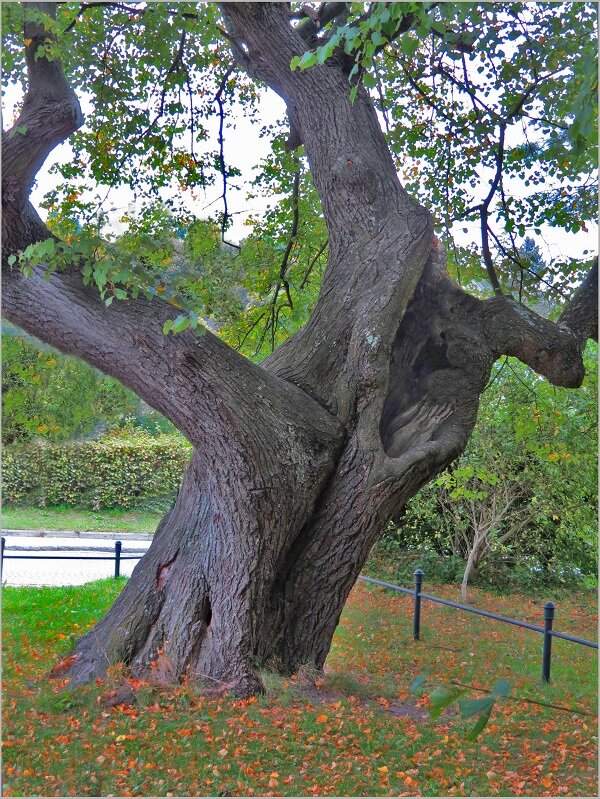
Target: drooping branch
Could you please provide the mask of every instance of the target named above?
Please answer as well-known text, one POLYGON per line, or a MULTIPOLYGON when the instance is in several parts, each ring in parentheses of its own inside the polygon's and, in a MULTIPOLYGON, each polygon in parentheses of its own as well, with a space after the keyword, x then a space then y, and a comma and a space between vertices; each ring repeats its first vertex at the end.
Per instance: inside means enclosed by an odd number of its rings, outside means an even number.
POLYGON ((89 2, 80 3, 79 8, 75 16, 69 25, 65 29, 65 33, 75 27, 85 13, 85 12, 97 6, 117 9, 131 15, 142 16, 145 12, 147 8, 141 8, 134 6, 130 6, 117 2, 101 2, 96 1, 87 3, 89 2))
POLYGON ((215 95, 214 101, 218 106, 219 124, 218 138, 219 144, 219 169, 222 179, 222 191, 221 198, 223 202, 223 207, 221 227, 221 238, 224 243, 239 250, 240 246, 225 239, 225 235, 230 223, 231 217, 228 207, 227 193, 228 187, 227 171, 225 159, 224 140, 224 130, 225 116, 223 98, 223 94, 233 70, 229 68, 221 80, 218 90, 215 95))
POLYGON ((495 155, 496 167, 496 171, 487 195, 480 207, 480 218, 482 249, 484 262, 489 279, 495 294, 499 296, 503 294, 494 266, 491 251, 489 245, 489 209, 501 180, 504 163, 504 144, 506 129, 506 124, 503 122, 500 127, 497 151, 495 155))

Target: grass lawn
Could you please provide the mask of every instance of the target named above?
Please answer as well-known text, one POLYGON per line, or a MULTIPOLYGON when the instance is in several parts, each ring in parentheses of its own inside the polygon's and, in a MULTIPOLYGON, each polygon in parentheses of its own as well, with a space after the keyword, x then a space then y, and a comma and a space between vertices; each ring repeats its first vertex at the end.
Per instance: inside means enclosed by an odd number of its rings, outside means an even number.
POLYGON ((164 513, 134 510, 111 509, 99 511, 83 510, 64 507, 57 508, 2 508, 2 529, 35 529, 58 530, 153 533, 164 513))
MULTIPOLYGON (((109 580, 72 588, 4 588, 4 795, 181 796, 322 795, 597 796, 597 652, 556 638, 553 645, 552 685, 541 685, 541 635, 423 601, 422 641, 412 642, 412 598, 359 583, 352 592, 338 629, 323 679, 305 674, 286 681, 267 675, 267 695, 245 701, 201 697, 187 683, 168 691, 137 685, 137 704, 108 708, 105 698, 124 680, 118 665, 102 683, 70 691, 62 679, 48 679, 48 670, 109 606, 124 582, 109 580), (466 739, 475 719, 463 721, 453 709, 432 723, 425 711, 430 690, 453 681, 489 689, 498 678, 511 682, 511 696, 497 702, 488 725, 475 743, 466 739), (424 695, 419 701, 408 689, 416 675, 428 676, 424 695)), ((558 602, 555 629, 594 639, 597 628, 595 595, 581 593, 558 602)), ((535 604, 526 596, 497 597, 473 589, 472 603, 506 615, 540 624, 544 596, 535 604)), ((457 587, 426 586, 429 592, 456 600, 457 587)), ((468 695, 474 699, 485 695, 473 690, 468 695)))

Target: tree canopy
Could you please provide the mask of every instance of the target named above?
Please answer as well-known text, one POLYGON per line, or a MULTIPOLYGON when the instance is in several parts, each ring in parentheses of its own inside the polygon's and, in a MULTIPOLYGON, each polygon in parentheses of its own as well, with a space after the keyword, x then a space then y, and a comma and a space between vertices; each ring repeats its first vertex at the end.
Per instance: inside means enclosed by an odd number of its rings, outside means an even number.
MULTIPOLYGON (((326 256, 327 233, 302 148, 285 149, 290 132, 285 120, 260 132, 272 140, 272 154, 259 165, 252 191, 275 198, 267 213, 255 215, 240 253, 223 251, 213 227, 194 218, 202 192, 214 184, 222 188, 222 199, 211 219, 225 240, 232 221, 227 204, 237 177, 236 152, 226 152, 223 131, 233 113, 247 115, 259 125, 262 88, 236 63, 219 6, 215 3, 61 3, 51 10, 12 2, 3 5, 3 81, 26 87, 25 52, 22 30, 25 23, 44 26, 44 56, 61 59, 70 85, 81 94, 86 121, 69 139, 74 159, 52 167, 57 182, 43 200, 50 230, 65 242, 38 244, 18 256, 23 266, 43 262, 59 270, 76 257, 85 258, 84 280, 97 283, 107 303, 139 293, 167 297, 184 312, 173 316, 175 331, 202 320, 220 319, 227 342, 262 357, 304 322, 317 296, 326 256), (124 216, 128 229, 116 242, 105 215, 112 191, 126 185, 135 199, 135 210, 124 216), (187 269, 182 269, 176 241, 182 239, 190 260, 187 269), (245 289, 246 303, 232 302, 231 285, 245 289), (219 118, 219 135, 211 137, 211 116, 219 118)), ((367 87, 380 114, 395 164, 408 191, 432 211, 436 231, 448 251, 450 272, 464 285, 515 291, 526 301, 543 289, 556 298, 568 298, 584 274, 586 259, 565 250, 540 268, 522 251, 524 237, 539 236, 550 227, 577 233, 596 219, 596 5, 592 3, 424 3, 348 4, 344 7, 292 4, 290 11, 306 43, 306 52, 290 65, 300 71, 342 55, 347 66, 349 96, 361 85, 367 87)), ((23 122, 12 130, 14 136, 27 135, 23 122)))

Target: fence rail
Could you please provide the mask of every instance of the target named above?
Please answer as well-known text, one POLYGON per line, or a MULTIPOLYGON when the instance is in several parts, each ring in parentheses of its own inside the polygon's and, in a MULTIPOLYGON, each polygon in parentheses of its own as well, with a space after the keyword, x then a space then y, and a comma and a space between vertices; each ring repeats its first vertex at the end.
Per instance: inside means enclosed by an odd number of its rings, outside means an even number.
POLYGON ((114 554, 104 556, 102 555, 94 555, 90 556, 84 555, 5 555, 5 538, 1 537, 1 544, 0 567, 0 580, 2 579, 3 563, 5 559, 29 559, 52 560, 59 560, 114 561, 115 565, 114 572, 114 578, 120 577, 120 565, 122 560, 139 560, 146 553, 141 553, 129 555, 122 555, 122 542, 119 540, 115 541, 114 554))
POLYGON ((395 591, 412 595, 414 599, 413 628, 413 640, 420 640, 421 612, 421 601, 424 599, 498 621, 534 631, 543 634, 542 673, 542 681, 550 682, 552 643, 552 637, 559 638, 598 650, 598 643, 564 633, 552 630, 556 605, 550 601, 544 604, 544 626, 535 625, 508 617, 503 616, 422 592, 422 585, 424 574, 422 570, 418 569, 414 573, 414 589, 405 588, 391 583, 360 575, 358 579, 364 582, 375 584, 395 591))
MULTIPOLYGON (((414 596, 413 625, 413 640, 420 640, 421 618, 421 601, 425 600, 450 607, 543 634, 542 677, 543 682, 550 682, 552 638, 558 638, 598 650, 598 643, 553 630, 553 623, 556 606, 550 601, 544 604, 544 626, 535 625, 512 618, 500 615, 425 593, 422 590, 424 572, 418 568, 414 573, 414 590, 370 577, 359 575, 358 580, 414 596)), ((3 564, 4 559, 103 560, 115 560, 114 577, 120 577, 120 564, 122 560, 140 559, 144 554, 122 555, 122 541, 115 541, 114 554, 104 556, 66 555, 5 555, 5 538, 1 537, 0 580, 2 576, 3 564)))

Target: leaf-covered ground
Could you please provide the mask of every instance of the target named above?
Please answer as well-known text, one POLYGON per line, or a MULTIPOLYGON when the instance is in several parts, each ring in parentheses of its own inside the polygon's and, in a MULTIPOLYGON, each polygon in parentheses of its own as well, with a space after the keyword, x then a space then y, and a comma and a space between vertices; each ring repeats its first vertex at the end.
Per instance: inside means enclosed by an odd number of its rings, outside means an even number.
MULTIPOLYGON (((324 677, 304 673, 287 681, 266 675, 267 695, 245 701, 200 696, 187 684, 170 691, 135 684, 118 696, 136 704, 115 704, 115 692, 125 684, 121 667, 115 665, 106 681, 71 692, 60 677, 48 679, 48 670, 108 607, 124 582, 104 581, 77 588, 5 588, 4 601, 4 795, 82 796, 320 795, 597 796, 597 651, 555 639, 551 686, 541 685, 541 635, 424 601, 421 642, 412 642, 412 598, 358 583, 353 592, 339 626, 324 677), (504 678, 512 684, 509 698, 497 700, 488 725, 475 743, 466 739, 474 720, 463 721, 453 706, 433 724, 427 714, 428 694, 437 687, 457 682, 483 689, 504 678), (410 693, 410 685, 418 674, 427 678, 421 699, 410 693)), ((590 592, 557 601, 556 629, 594 639, 598 625, 595 597, 590 592)), ((526 596, 499 597, 473 590, 472 604, 540 624, 544 597, 534 603, 526 596)), ((456 599, 456 587, 426 586, 431 593, 456 599)), ((471 689, 466 695, 475 699, 486 694, 471 689)))

